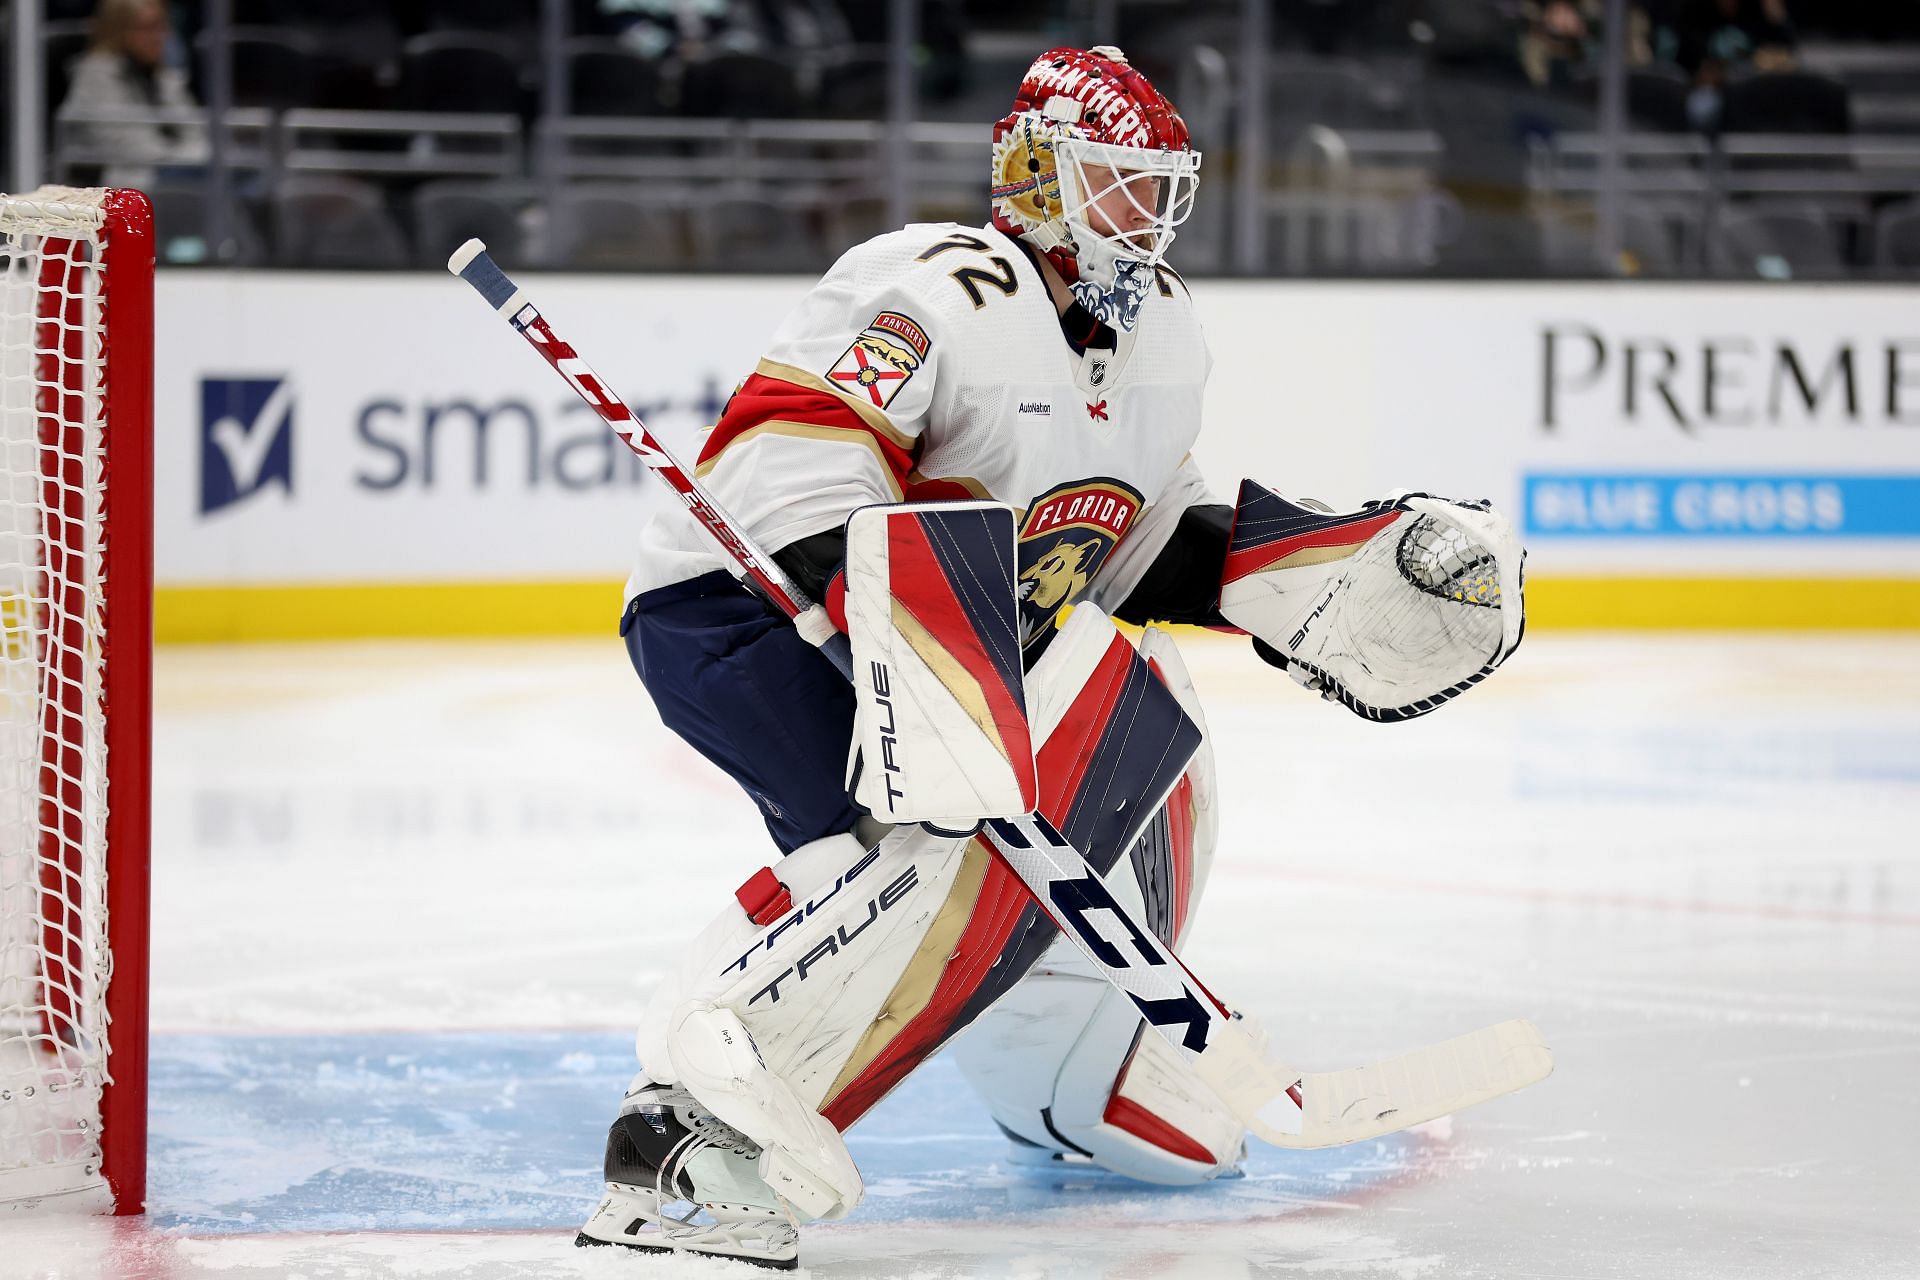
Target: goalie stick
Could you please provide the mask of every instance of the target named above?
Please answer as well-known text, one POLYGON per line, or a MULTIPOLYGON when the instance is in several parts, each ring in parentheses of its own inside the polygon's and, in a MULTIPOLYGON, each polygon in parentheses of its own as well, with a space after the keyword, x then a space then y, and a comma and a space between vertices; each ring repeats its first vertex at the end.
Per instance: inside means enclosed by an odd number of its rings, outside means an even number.
MULTIPOLYGON (((1113 985, 1132 999, 1146 1021, 1187 1059, 1201 1078, 1253 1134, 1276 1147, 1305 1148, 1337 1145, 1389 1133, 1522 1088, 1550 1074, 1553 1058, 1531 1022, 1514 1019, 1384 1062, 1342 1071, 1303 1074, 1272 1061, 1254 1025, 1219 1002, 1171 950, 1131 918, 1084 859, 1041 813, 987 820, 981 832, 1049 916, 1113 985)), ((849 679, 852 654, 847 639, 776 563, 735 526, 692 476, 550 324, 489 256, 480 240, 468 240, 449 258, 448 269, 470 285, 536 349, 652 471, 662 478, 729 557, 849 679)))

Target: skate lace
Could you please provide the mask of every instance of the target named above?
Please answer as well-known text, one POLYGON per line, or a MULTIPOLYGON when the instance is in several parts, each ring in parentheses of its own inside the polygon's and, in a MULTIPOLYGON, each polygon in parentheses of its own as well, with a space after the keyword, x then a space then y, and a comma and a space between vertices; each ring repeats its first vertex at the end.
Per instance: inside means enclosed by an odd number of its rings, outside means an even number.
POLYGON ((744 1136, 709 1114, 695 1112, 687 1116, 688 1133, 671 1147, 656 1169, 655 1190, 662 1205, 672 1200, 683 1199, 678 1190, 679 1178, 694 1158, 707 1149, 745 1153, 754 1146, 744 1136))
POLYGON ((688 1161, 714 1143, 712 1139, 698 1129, 694 1129, 672 1147, 656 1169, 655 1188, 663 1218, 668 1217, 664 1206, 670 1202, 684 1199, 678 1188, 681 1172, 688 1161))
MULTIPOLYGON (((710 1227, 696 1221, 701 1205, 691 1200, 685 1215, 675 1215, 665 1207, 671 1202, 684 1200, 677 1188, 682 1173, 696 1156, 709 1149, 747 1153, 758 1151, 757 1144, 708 1113, 694 1113, 688 1117, 689 1132, 670 1149, 656 1170, 655 1189, 662 1232, 669 1237, 708 1232, 710 1227)), ((775 1195, 787 1225, 796 1233, 802 1223, 786 1199, 775 1195)), ((736 1223, 732 1230, 759 1236, 764 1235, 766 1227, 736 1223)))

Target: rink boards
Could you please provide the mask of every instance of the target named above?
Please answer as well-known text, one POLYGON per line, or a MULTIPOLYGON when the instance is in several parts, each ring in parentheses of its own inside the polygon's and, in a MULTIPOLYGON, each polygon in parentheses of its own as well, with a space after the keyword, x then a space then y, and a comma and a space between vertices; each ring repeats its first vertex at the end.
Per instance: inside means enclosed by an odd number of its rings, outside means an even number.
MULTIPOLYGON (((1493 500, 1516 518, 1529 549, 1530 620, 1537 625, 1640 627, 1920 627, 1920 314, 1913 289, 1762 285, 1325 283, 1198 281, 1195 295, 1215 359, 1198 459, 1227 498, 1244 474, 1285 492, 1350 505, 1398 487, 1493 500)), ((156 467, 158 630, 164 640, 323 636, 583 633, 611 629, 637 529, 661 501, 653 482, 560 382, 447 276, 162 273, 158 291, 156 467)), ((650 424, 688 455, 808 281, 798 278, 531 275, 525 283, 650 424)))

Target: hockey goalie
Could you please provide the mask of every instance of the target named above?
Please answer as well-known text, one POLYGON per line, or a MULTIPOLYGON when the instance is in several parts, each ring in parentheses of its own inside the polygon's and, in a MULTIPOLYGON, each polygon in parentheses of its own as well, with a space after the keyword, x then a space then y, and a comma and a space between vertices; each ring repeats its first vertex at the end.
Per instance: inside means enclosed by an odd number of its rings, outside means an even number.
MULTIPOLYGON (((759 808, 780 857, 751 872, 653 994, 638 1039, 640 1072, 620 1103, 606 1144, 606 1193, 578 1242, 700 1253, 791 1269, 803 1225, 854 1211, 864 1188, 841 1134, 955 1036, 960 1069, 1021 1160, 1086 1162, 1148 1184, 1200 1184, 1237 1168, 1247 1130, 1183 1056, 1058 928, 980 834, 982 821, 1037 810, 1086 857, 1095 890, 1172 947, 1181 943, 1209 879, 1218 804, 1205 720, 1170 633, 1149 625, 1136 643, 1114 623, 1179 623, 1245 633, 1259 657, 1322 697, 1378 722, 1421 716, 1485 678, 1521 640, 1521 551, 1507 523, 1485 504, 1400 493, 1339 513, 1242 481, 1231 504, 1213 496, 1191 460, 1210 360, 1185 284, 1166 258, 1194 198, 1200 161, 1174 108, 1114 47, 1051 50, 1032 65, 993 137, 990 226, 912 225, 849 250, 788 317, 705 441, 696 471, 713 497, 828 614, 853 651, 851 686, 802 630, 743 583, 707 536, 675 511, 647 526, 620 631, 663 721, 738 781, 759 808)), ((1348 1141, 1401 1121, 1321 1116, 1323 1141, 1348 1141)), ((1130 943, 1094 934, 1094 953, 1130 943)))

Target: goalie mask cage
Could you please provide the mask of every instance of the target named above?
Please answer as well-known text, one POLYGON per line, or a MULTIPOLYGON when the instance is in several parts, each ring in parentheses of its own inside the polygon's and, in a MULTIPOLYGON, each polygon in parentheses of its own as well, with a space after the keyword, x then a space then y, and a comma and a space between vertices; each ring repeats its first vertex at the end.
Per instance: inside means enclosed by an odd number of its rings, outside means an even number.
POLYGON ((151 205, 139 192, 45 187, 27 196, 0 196, 0 594, 3 812, 0 816, 0 1212, 40 1204, 137 1214, 145 1200, 149 717, 151 628, 153 238, 151 205))

